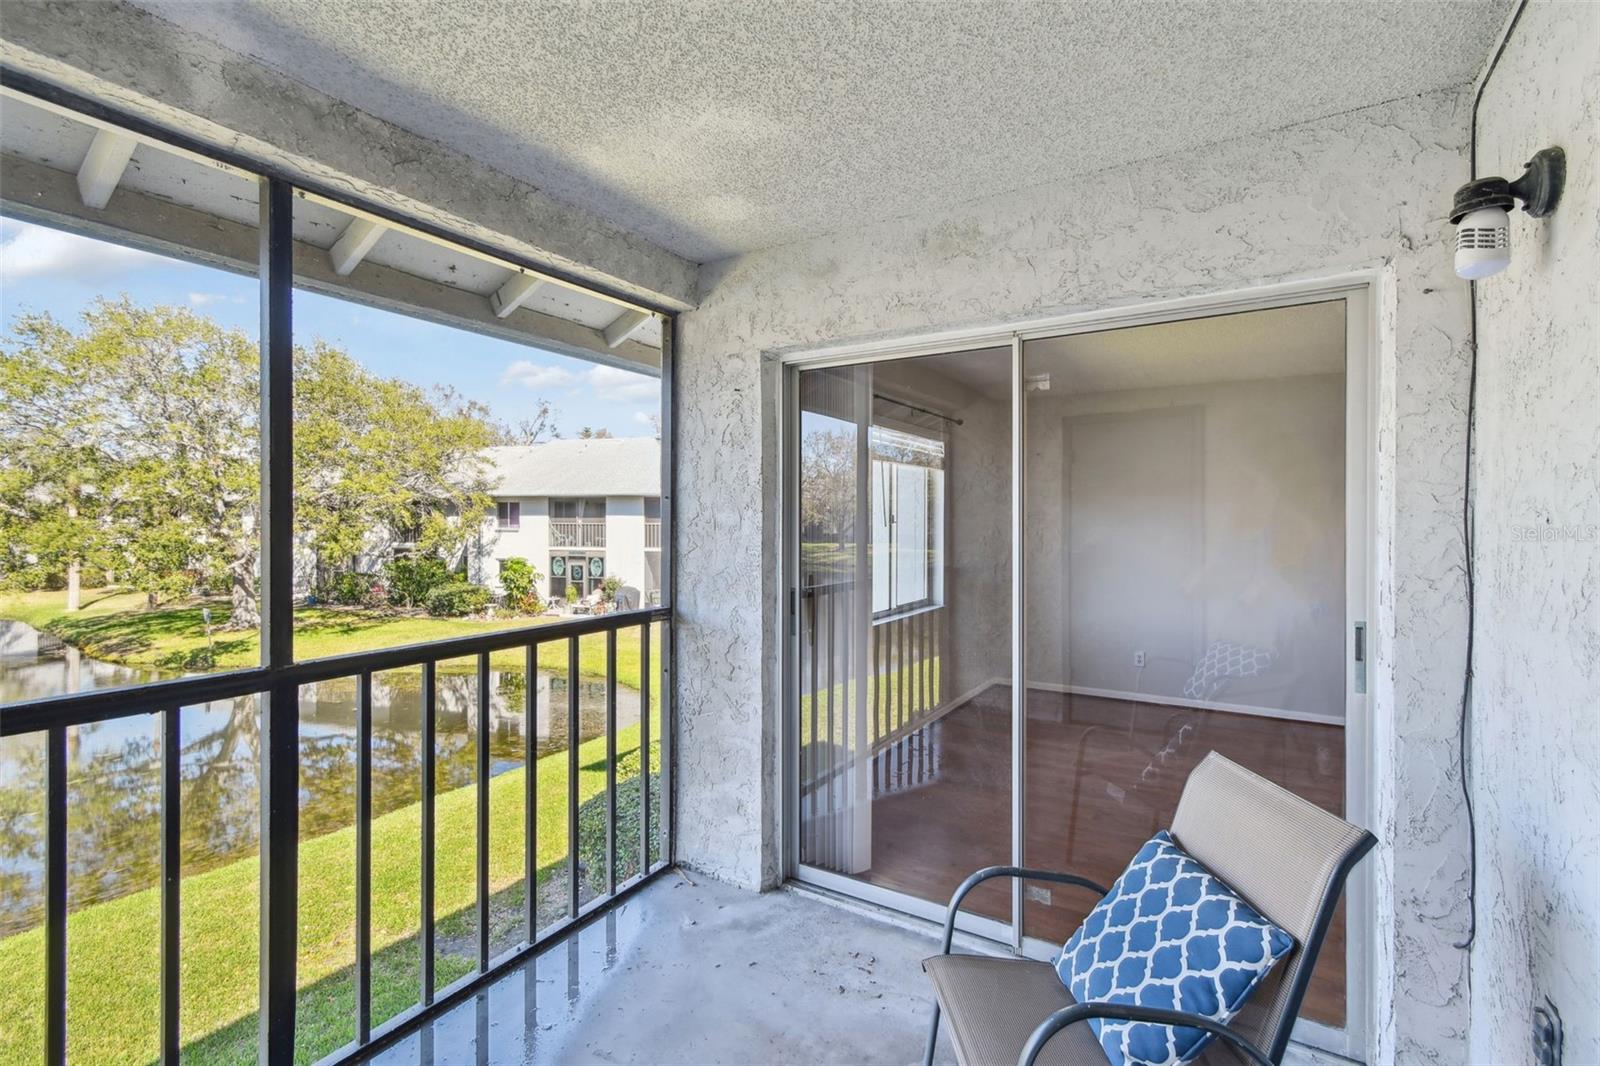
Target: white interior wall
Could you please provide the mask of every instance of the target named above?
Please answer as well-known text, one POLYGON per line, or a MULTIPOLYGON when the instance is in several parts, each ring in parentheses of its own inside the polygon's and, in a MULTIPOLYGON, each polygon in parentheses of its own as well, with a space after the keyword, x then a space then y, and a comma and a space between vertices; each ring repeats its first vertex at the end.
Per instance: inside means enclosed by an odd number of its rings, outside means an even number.
POLYGON ((1028 394, 1029 683, 1179 698, 1196 662, 1213 641, 1229 641, 1272 651, 1275 666, 1259 679, 1227 685, 1213 702, 1342 721, 1344 714, 1344 376, 1309 375, 1158 389, 1132 389, 1077 395, 1028 394), (1141 671, 1132 662, 1135 650, 1147 652, 1147 667, 1141 671))
POLYGON ((1367 1058, 1450 1063, 1464 1058, 1467 996, 1465 956, 1450 946, 1465 932, 1465 830, 1454 771, 1455 718, 1464 666, 1464 605, 1460 520, 1468 320, 1466 290, 1453 277, 1443 205, 1465 174, 1467 96, 1446 90, 1107 171, 1086 180, 1033 188, 703 267, 701 306, 681 318, 678 360, 677 587, 678 855, 690 865, 751 888, 776 883, 782 872, 778 754, 780 750, 778 537, 781 495, 774 353, 823 344, 1245 288, 1290 279, 1372 269, 1380 278, 1374 568, 1381 592, 1371 620, 1373 756, 1369 824, 1382 842, 1366 869, 1375 884, 1373 1011, 1367 1058))
POLYGON ((1479 834, 1478 937, 1473 956, 1472 1062, 1529 1061, 1532 1012, 1549 997, 1564 1018, 1566 1063, 1600 1063, 1600 592, 1600 6, 1539 2, 1527 7, 1484 94, 1479 116, 1479 174, 1516 177, 1528 156, 1547 145, 1562 146, 1567 154, 1567 186, 1555 214, 1541 221, 1513 213, 1511 263, 1505 273, 1477 283, 1479 358, 1476 513, 1477 636, 1471 751, 1479 834))

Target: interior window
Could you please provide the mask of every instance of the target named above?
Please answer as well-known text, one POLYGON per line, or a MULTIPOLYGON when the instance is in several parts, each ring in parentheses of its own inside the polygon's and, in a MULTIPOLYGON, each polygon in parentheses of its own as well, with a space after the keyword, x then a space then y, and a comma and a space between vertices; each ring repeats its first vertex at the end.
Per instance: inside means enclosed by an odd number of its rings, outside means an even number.
POLYGON ((943 524, 944 441, 878 424, 871 427, 871 493, 873 532, 873 610, 876 615, 938 602, 938 577, 943 524))

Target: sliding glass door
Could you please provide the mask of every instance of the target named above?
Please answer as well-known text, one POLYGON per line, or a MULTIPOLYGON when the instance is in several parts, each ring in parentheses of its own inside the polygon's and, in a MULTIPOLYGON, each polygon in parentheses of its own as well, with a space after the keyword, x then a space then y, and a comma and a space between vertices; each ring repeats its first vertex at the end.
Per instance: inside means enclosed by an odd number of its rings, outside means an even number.
MULTIPOLYGON (((1188 773, 1213 749, 1341 816, 1345 798, 1346 436, 1345 302, 1333 301, 1040 339, 1024 344, 1026 485, 1026 744, 1024 865, 1075 871, 1109 884, 1148 837, 1170 825, 1188 773)), ((1023 933, 1051 944, 1066 940, 1094 903, 1084 892, 1036 885, 1025 894, 1023 933)), ((1345 1020, 1343 922, 1329 939, 1303 1014, 1338 1027, 1345 1020)))
MULTIPOLYGON (((943 901, 976 863, 1006 862, 1010 853, 1011 711, 1004 685, 1010 662, 1010 351, 1002 349, 799 371, 794 456, 797 586, 795 599, 799 861, 810 868, 931 901, 943 901)), ((1002 886, 973 898, 976 911, 1009 921, 1009 902, 1002 886)))
MULTIPOLYGON (((1365 291, 1346 291, 1314 299, 1110 328, 1031 332, 984 349, 791 369, 789 457, 791 864, 799 877, 931 917, 972 870, 1002 863, 1075 872, 1109 884, 1148 837, 1170 824, 1189 771, 1214 750, 1333 812, 1359 821, 1365 737, 1364 670, 1355 664, 1367 590, 1365 291)), ((991 881, 970 898, 976 929, 1043 957, 1071 935, 1094 902, 1076 889, 991 881)), ((1310 1038, 1341 1052, 1357 1027, 1348 990, 1365 957, 1337 915, 1302 1013, 1310 1038)), ((1351 906, 1365 906, 1358 881, 1351 906)))

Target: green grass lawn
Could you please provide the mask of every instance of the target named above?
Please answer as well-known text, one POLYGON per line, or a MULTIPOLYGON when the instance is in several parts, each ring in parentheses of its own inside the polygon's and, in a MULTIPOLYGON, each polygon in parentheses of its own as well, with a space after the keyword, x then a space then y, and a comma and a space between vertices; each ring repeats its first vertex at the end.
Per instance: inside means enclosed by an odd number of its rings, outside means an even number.
MULTIPOLYGON (((226 601, 197 602, 147 609, 143 594, 103 590, 85 591, 81 610, 67 613, 63 591, 0 593, 0 617, 21 620, 107 662, 181 672, 209 669, 224 670, 260 665, 260 632, 213 629, 213 645, 208 645, 202 611, 209 605, 215 628, 224 624, 231 610, 226 601)), ((295 656, 303 660, 491 632, 557 621, 553 616, 496 618, 491 620, 400 615, 352 608, 300 607, 295 611, 295 656)), ((640 642, 638 629, 632 627, 617 633, 617 680, 626 687, 639 688, 640 642)), ((594 636, 580 641, 580 674, 589 677, 605 677, 605 640, 594 636)), ((568 663, 565 641, 540 646, 540 668, 563 673, 568 663)), ((520 648, 494 653, 491 664, 495 670, 520 670, 525 656, 520 648)), ((448 672, 474 669, 469 661, 455 660, 439 667, 448 672)))
POLYGON ((854 543, 816 542, 803 542, 800 546, 801 568, 809 583, 822 584, 840 580, 848 580, 854 572, 856 560, 854 543))
MULTIPOLYGON (((260 864, 253 856, 182 880, 181 1025, 186 1061, 203 1064, 246 1062, 255 1058, 260 864)), ((158 1058, 159 962, 159 890, 151 888, 74 912, 68 920, 69 1057, 74 1061, 100 1063, 150 1062, 158 1058)), ((302 841, 299 854, 298 1061, 313 1062, 354 1038, 354 828, 302 841)), ((420 803, 374 819, 372 880, 373 997, 375 1024, 416 1002, 420 972, 417 940, 420 803)), ((475 787, 441 793, 436 804, 436 913, 440 916, 436 982, 441 988, 475 966, 475 787)), ((0 1063, 36 1061, 43 1046, 43 929, 35 928, 0 941, 0 1063)), ((497 948, 519 940, 523 868, 522 768, 493 777, 490 786, 490 874, 497 948)), ((537 763, 538 876, 560 898, 570 852, 566 828, 567 753, 546 756, 537 763)), ((601 736, 579 747, 580 847, 588 881, 603 884, 605 741, 601 736)), ((619 839, 638 840, 638 725, 619 731, 619 839)), ((652 743, 652 771, 659 772, 659 748, 652 743)), ((638 869, 633 857, 619 880, 638 869)))

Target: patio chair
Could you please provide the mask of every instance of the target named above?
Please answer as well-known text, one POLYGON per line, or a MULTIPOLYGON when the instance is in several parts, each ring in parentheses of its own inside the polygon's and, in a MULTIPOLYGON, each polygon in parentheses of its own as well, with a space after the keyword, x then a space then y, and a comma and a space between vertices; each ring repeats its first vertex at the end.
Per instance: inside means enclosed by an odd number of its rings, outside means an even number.
POLYGON ((931 1065, 942 1012, 947 1019, 959 1061, 965 1066, 1048 1063, 1057 1066, 1106 1066, 1108 1059, 1090 1025, 1078 1023, 1096 1018, 1188 1026, 1216 1034, 1197 1062, 1275 1064, 1282 1060, 1330 921, 1350 870, 1377 842, 1373 836, 1212 751, 1190 774, 1174 816, 1171 835, 1176 844, 1263 916, 1289 934, 1295 944, 1258 985, 1229 1026, 1199 1015, 1145 1007, 1075 1001, 1052 964, 1023 958, 951 954, 954 923, 964 897, 979 883, 999 876, 1071 885, 1105 896, 1108 889, 1074 874, 1001 866, 978 870, 954 892, 947 913, 941 954, 923 961, 937 996, 924 1060, 931 1065))

